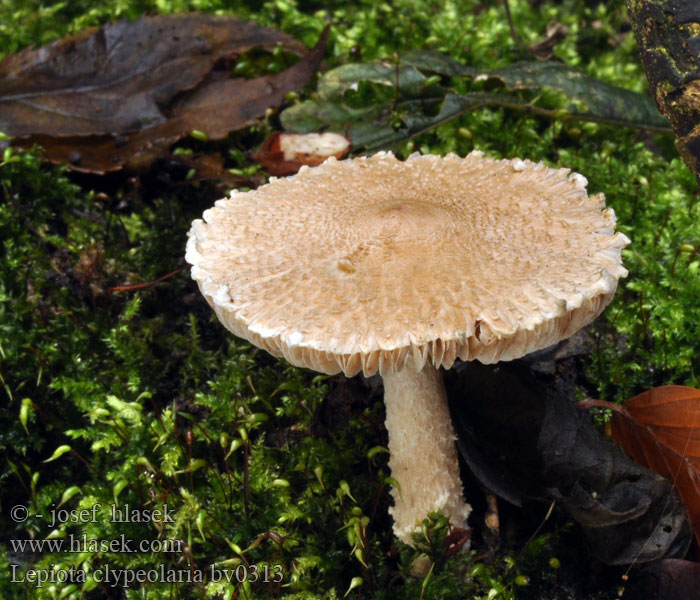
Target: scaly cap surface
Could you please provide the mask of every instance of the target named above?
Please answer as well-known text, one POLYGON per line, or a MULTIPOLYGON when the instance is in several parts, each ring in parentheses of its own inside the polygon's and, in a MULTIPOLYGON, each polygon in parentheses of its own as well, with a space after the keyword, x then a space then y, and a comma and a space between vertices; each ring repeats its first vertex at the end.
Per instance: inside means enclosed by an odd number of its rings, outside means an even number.
POLYGON ((588 197, 585 178, 566 169, 553 169, 525 160, 493 160, 473 151, 468 157, 415 155, 402 162, 389 153, 341 161, 330 159, 317 168, 304 168, 295 176, 270 181, 266 186, 219 201, 191 226, 186 256, 200 289, 224 325, 235 334, 294 364, 327 373, 370 374, 401 369, 409 355, 419 370, 426 361, 449 368, 457 357, 489 363, 516 358, 564 339, 596 318, 612 299, 619 278, 627 275, 621 261, 621 251, 630 241, 615 230, 615 212, 605 207, 603 194, 588 197))

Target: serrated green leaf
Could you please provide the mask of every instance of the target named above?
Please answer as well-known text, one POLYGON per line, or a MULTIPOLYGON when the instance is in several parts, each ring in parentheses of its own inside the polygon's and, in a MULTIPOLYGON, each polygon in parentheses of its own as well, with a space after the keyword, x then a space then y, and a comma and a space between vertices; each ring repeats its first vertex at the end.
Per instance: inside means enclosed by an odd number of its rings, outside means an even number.
POLYGON ((282 125, 290 132, 307 133, 328 130, 344 134, 350 138, 354 147, 369 150, 388 147, 420 134, 472 110, 491 105, 535 111, 555 119, 560 113, 553 109, 543 108, 521 97, 520 91, 551 89, 563 94, 571 101, 571 106, 562 112, 565 116, 631 126, 668 130, 669 126, 648 97, 593 78, 579 70, 560 63, 525 62, 490 71, 480 72, 438 52, 416 52, 397 63, 387 60, 370 63, 355 63, 343 65, 324 74, 319 81, 316 94, 309 100, 290 107, 281 114, 282 125), (441 85, 429 85, 432 80, 425 74, 430 72, 479 80, 500 80, 506 90, 461 93, 441 85), (388 93, 353 100, 353 94, 362 96, 361 91, 368 84, 385 87, 388 93))
POLYGON ((670 130, 669 122, 658 111, 651 98, 592 77, 580 70, 558 62, 522 62, 479 74, 476 79, 497 79, 503 82, 508 90, 516 90, 549 88, 562 92, 568 99, 580 101, 587 107, 587 111, 580 111, 573 107, 571 112, 580 116, 587 116, 599 120, 623 125, 642 126, 670 130))

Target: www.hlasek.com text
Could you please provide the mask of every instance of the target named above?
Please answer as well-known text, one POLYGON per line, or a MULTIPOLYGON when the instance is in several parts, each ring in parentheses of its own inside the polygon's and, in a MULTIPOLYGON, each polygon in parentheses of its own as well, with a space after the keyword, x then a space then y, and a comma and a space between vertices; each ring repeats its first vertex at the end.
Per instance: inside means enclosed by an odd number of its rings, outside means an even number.
POLYGON ((89 539, 87 534, 78 535, 70 534, 66 537, 57 539, 11 539, 10 544, 14 553, 19 554, 30 553, 34 554, 49 553, 104 553, 108 552, 115 553, 167 553, 182 554, 185 550, 185 540, 177 539, 152 540, 146 539, 140 540, 128 539, 124 534, 112 539, 89 539))

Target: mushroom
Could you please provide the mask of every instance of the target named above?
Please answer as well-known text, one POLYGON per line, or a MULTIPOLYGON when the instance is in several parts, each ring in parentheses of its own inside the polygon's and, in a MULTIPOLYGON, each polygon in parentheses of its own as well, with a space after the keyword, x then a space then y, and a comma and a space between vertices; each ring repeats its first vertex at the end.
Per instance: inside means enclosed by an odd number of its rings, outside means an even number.
POLYGON ((342 161, 330 159, 316 168, 303 167, 296 176, 272 180, 265 186, 220 200, 191 226, 186 256, 200 289, 222 323, 236 335, 295 365, 330 374, 382 374, 384 388, 391 471, 400 488, 392 490, 394 534, 407 544, 429 511, 442 511, 454 526, 463 527, 471 510, 463 497, 456 447, 440 367, 450 368, 456 359, 489 362, 514 359, 564 339, 595 319, 612 299, 619 279, 627 274, 621 262, 621 251, 630 241, 615 229, 615 212, 605 207, 603 194, 588 197, 584 176, 525 160, 493 160, 476 151, 465 157, 416 154, 401 162, 388 152, 342 161))

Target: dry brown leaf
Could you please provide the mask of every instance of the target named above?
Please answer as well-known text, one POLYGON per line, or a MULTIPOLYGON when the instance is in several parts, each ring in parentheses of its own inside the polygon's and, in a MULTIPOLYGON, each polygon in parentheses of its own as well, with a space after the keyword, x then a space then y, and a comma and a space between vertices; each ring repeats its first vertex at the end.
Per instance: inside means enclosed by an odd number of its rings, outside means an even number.
POLYGON ((56 136, 78 136, 132 132, 167 122, 168 117, 164 110, 178 93, 195 88, 210 72, 218 61, 236 56, 257 46, 272 50, 278 43, 299 54, 305 51, 304 46, 286 34, 231 17, 196 14, 143 17, 133 22, 122 21, 86 30, 37 49, 27 48, 0 61, 0 130, 16 138, 40 134, 56 136))
POLYGON ((149 165, 173 144, 193 130, 201 130, 211 139, 223 139, 230 132, 250 125, 270 108, 282 105, 285 93, 305 86, 321 64, 329 29, 325 30, 316 46, 295 65, 276 75, 251 79, 229 78, 226 70, 216 69, 218 62, 232 58, 256 46, 271 49, 279 44, 298 53, 305 47, 286 34, 232 18, 200 15, 144 17, 133 23, 122 22, 91 30, 38 49, 29 49, 0 61, 0 129, 14 138, 13 145, 27 147, 37 144, 44 147, 46 160, 67 164, 77 171, 103 173, 124 168, 140 169, 149 165))
POLYGON ((591 401, 585 404, 605 407, 613 410, 612 429, 613 439, 621 444, 623 450, 637 462, 652 469, 666 478, 674 484, 689 513, 696 540, 700 545, 700 441, 700 390, 683 386, 665 386, 652 389, 628 400, 623 407, 612 403, 591 401))

